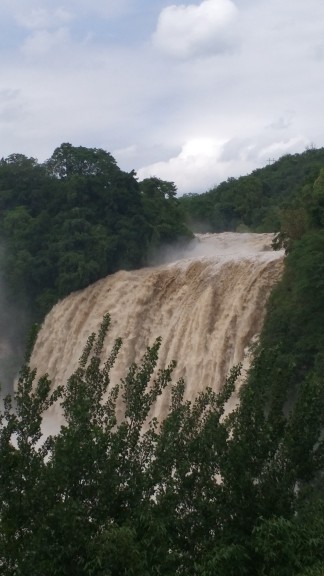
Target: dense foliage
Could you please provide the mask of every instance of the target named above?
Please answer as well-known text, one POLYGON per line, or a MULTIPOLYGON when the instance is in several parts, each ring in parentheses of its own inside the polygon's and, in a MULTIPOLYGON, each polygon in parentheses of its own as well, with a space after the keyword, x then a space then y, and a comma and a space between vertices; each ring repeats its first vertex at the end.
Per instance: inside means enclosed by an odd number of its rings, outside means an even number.
POLYGON ((262 343, 265 348, 280 344, 280 352, 276 360, 283 365, 291 364, 293 368, 289 386, 293 390, 314 375, 322 379, 324 364, 324 211, 324 169, 322 169, 314 184, 305 186, 287 210, 283 211, 281 232, 276 236, 275 247, 286 247, 287 253, 283 278, 273 292, 268 305, 268 312, 262 335, 262 343))
POLYGON ((0 243, 3 249, 2 266, 6 282, 16 302, 19 298, 32 311, 34 317, 41 318, 57 300, 75 290, 83 288, 96 280, 120 269, 139 267, 147 263, 150 253, 160 245, 191 237, 176 196, 176 189, 173 183, 161 181, 157 178, 150 178, 138 183, 133 172, 126 173, 119 169, 113 157, 103 150, 74 147, 69 144, 62 144, 47 162, 40 164, 35 160, 16 153, 0 161, 0 243))
POLYGON ((324 148, 320 149, 309 149, 301 154, 287 155, 261 169, 254 170, 250 175, 234 178, 230 178, 203 194, 189 194, 182 197, 180 201, 187 215, 187 219, 191 227, 196 231, 220 232, 225 231, 248 231, 246 230, 269 232, 279 231, 282 224, 282 213, 299 195, 304 187, 312 184, 319 174, 320 169, 324 166, 324 148))
POLYGON ((100 365, 100 356, 109 321, 107 315, 97 336, 90 337, 77 369, 65 386, 51 392, 51 385, 46 375, 35 382, 35 372, 26 364, 22 371, 14 401, 7 399, 0 426, 0 565, 3 576, 25 575, 96 576, 175 576, 232 576, 239 574, 277 576, 314 576, 324 573, 324 505, 312 487, 323 467, 323 441, 319 440, 323 423, 322 400, 319 381, 314 379, 300 391, 291 412, 284 411, 285 394, 277 392, 289 373, 278 372, 276 380, 260 387, 257 381, 267 379, 265 367, 273 364, 273 352, 259 351, 252 370, 250 384, 243 386, 240 406, 228 416, 224 415, 225 404, 233 392, 238 369, 233 370, 219 395, 208 389, 192 404, 183 400, 185 385, 182 380, 172 386, 170 413, 161 424, 149 417, 151 405, 171 381, 172 365, 156 374, 155 370, 159 346, 159 340, 146 352, 141 366, 132 365, 123 382, 114 386, 109 380, 109 372, 122 342, 116 341, 104 365, 100 365), (60 401, 66 422, 57 435, 41 441, 41 417, 45 409, 60 401), (120 397, 124 403, 124 418, 116 422, 116 403, 120 397))
POLYGON ((223 411, 233 391, 238 369, 233 371, 219 395, 208 389, 192 404, 183 400, 185 384, 181 381, 172 386, 170 415, 161 423, 150 419, 150 407, 166 386, 171 386, 172 365, 155 375, 159 339, 147 352, 140 367, 132 364, 124 381, 113 387, 108 374, 121 344, 118 340, 103 367, 99 360, 110 319, 106 317, 97 338, 92 334, 77 369, 65 386, 53 391, 46 375, 38 381, 27 363, 23 368, 14 399, 7 398, 0 422, 0 571, 5 576, 32 575, 121 576, 215 576, 321 576, 324 572, 324 436, 324 351, 324 150, 308 150, 303 155, 288 156, 246 177, 227 181, 205 195, 185 197, 179 206, 174 185, 152 177, 139 184, 133 174, 122 173, 111 156, 102 150, 77 148, 64 143, 44 165, 18 154, 0 162, 0 222, 7 277, 14 289, 44 312, 56 299, 117 268, 141 265, 155 246, 189 234, 183 223, 183 208, 197 222, 213 230, 245 229, 278 230, 274 246, 287 249, 284 275, 270 299, 261 339, 248 379, 241 389, 240 405, 227 417, 223 411), (57 435, 41 441, 41 415, 55 402, 60 402, 66 423, 57 435), (116 402, 124 402, 124 419, 116 421, 116 402))

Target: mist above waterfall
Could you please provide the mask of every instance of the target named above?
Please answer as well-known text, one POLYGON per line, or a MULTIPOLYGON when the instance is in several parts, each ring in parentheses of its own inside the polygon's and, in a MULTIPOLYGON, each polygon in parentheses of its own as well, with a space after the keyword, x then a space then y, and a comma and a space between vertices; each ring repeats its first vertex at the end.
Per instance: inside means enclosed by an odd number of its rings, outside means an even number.
POLYGON ((213 233, 195 234, 195 238, 191 242, 174 244, 160 248, 151 255, 150 264, 158 266, 162 264, 167 264, 181 260, 205 258, 244 258, 265 251, 272 251, 271 245, 273 234, 240 233, 226 232, 217 234, 213 233))
POLYGON ((0 386, 1 384, 0 398, 13 391, 13 382, 21 365, 23 359, 25 344, 28 319, 28 313, 20 303, 16 302, 13 296, 10 292, 3 278, 1 263, 1 248, 0 250, 0 386))

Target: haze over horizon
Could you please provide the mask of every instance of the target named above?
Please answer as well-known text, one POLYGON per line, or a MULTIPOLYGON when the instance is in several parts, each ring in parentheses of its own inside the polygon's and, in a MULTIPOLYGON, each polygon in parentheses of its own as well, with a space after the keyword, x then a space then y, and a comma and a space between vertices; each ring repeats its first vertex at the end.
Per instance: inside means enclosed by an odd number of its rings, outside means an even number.
POLYGON ((324 94, 323 68, 324 48, 322 25, 324 18, 324 4, 315 0, 288 0, 284 3, 274 0, 205 0, 193 2, 158 0, 149 4, 143 0, 64 0, 53 3, 49 0, 2 0, 0 7, 0 52, 1 56, 0 111, 1 156, 19 152, 45 161, 62 142, 105 149, 110 152, 124 171, 135 169, 140 179, 153 175, 176 182, 179 193, 202 192, 230 176, 246 174, 288 153, 301 152, 310 146, 324 147, 324 138, 319 121, 324 94))

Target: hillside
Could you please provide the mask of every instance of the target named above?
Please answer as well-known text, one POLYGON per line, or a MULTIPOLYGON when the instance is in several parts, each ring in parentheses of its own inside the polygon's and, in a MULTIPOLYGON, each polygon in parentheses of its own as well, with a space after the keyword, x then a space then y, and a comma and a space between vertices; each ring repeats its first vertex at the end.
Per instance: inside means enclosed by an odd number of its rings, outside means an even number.
POLYGON ((213 264, 205 254, 200 262, 177 262, 164 268, 120 272, 69 296, 54 308, 45 321, 34 351, 43 357, 42 370, 50 372, 66 354, 57 386, 26 364, 22 369, 13 404, 8 398, 0 418, 0 566, 4 576, 30 575, 124 576, 215 576, 321 576, 324 572, 324 370, 324 173, 321 151, 311 151, 282 160, 247 177, 229 181, 202 196, 176 201, 174 185, 152 178, 138 184, 133 174, 122 173, 108 153, 63 145, 44 166, 19 155, 2 161, 0 168, 1 223, 5 279, 14 289, 4 302, 8 327, 15 323, 9 307, 19 289, 21 298, 41 314, 69 291, 83 287, 101 274, 142 265, 153 247, 190 234, 184 222, 185 202, 205 207, 216 197, 215 211, 212 202, 199 224, 221 226, 240 228, 274 226, 277 232, 274 245, 287 251, 283 276, 271 294, 260 338, 248 376, 241 385, 237 407, 227 415, 228 402, 234 401, 239 367, 218 387, 219 393, 206 386, 220 367, 226 370, 261 327, 270 279, 275 282, 281 273, 282 255, 263 249, 254 262, 245 254, 226 262, 224 244, 213 264), (170 381, 184 345, 188 346, 178 368, 195 368, 191 389, 200 392, 190 404, 185 381, 170 381), (158 337, 136 365, 140 337, 152 336, 152 326, 171 328, 165 349, 158 337), (57 401, 66 424, 42 444, 43 414, 57 415, 57 401), (124 351, 119 337, 101 363, 109 325, 114 339, 123 324, 127 341, 124 351), (109 386, 118 353, 127 375, 113 387, 109 386), (152 409, 165 390, 168 405, 159 423, 152 409), (116 317, 105 315, 98 331, 98 323, 108 300, 116 317), (80 339, 86 340, 87 324, 92 330, 77 365, 80 339), (206 329, 203 341, 196 339, 201 325, 206 329), (224 347, 214 337, 222 330, 224 347), (256 293, 257 277, 265 279, 256 293), (77 369, 66 379, 70 364, 77 369), (59 329, 66 318, 66 331, 59 329), (216 347, 220 357, 215 367, 216 347))
POLYGON ((274 232, 280 230, 282 218, 282 211, 300 195, 305 186, 312 185, 324 166, 324 148, 319 149, 310 149, 301 154, 287 155, 261 169, 254 170, 251 174, 237 178, 231 178, 202 194, 189 194, 180 198, 180 202, 186 214, 188 225, 195 231, 219 232, 226 231, 242 231, 247 230, 265 232, 274 232))

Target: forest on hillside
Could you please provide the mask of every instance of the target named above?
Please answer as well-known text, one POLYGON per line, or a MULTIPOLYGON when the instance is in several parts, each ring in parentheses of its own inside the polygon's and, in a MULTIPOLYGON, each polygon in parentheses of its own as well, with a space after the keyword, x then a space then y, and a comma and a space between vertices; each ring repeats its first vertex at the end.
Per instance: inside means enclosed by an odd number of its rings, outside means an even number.
POLYGON ((184 223, 184 217, 176 196, 176 188, 173 183, 161 181, 157 178, 150 178, 138 183, 134 172, 126 173, 120 170, 111 154, 100 149, 90 149, 62 143, 49 160, 41 164, 34 159, 20 154, 14 154, 0 161, 0 240, 2 273, 10 294, 32 312, 32 319, 40 320, 57 301, 73 291, 83 288, 97 280, 120 269, 131 269, 147 264, 152 253, 160 246, 182 239, 191 238, 192 234, 184 223))
POLYGON ((186 213, 187 221, 192 230, 206 232, 238 231, 273 232, 280 231, 283 212, 289 207, 291 203, 295 203, 305 188, 312 186, 324 164, 324 149, 315 149, 311 148, 300 154, 288 154, 260 169, 254 170, 251 174, 237 178, 230 178, 202 194, 188 194, 181 197, 180 202, 186 213))
POLYGON ((159 351, 159 339, 147 352, 141 365, 130 365, 127 377, 106 396, 110 369, 122 343, 116 340, 103 367, 99 359, 109 326, 109 316, 105 317, 99 334, 90 336, 76 372, 51 395, 51 385, 46 375, 38 380, 28 363, 23 367, 14 401, 7 399, 0 422, 0 568, 5 576, 25 575, 128 576, 235 576, 322 576, 324 569, 324 162, 324 150, 309 150, 300 155, 287 156, 250 176, 229 181, 202 195, 177 200, 174 185, 154 178, 138 183, 134 174, 122 174, 108 152, 62 146, 44 166, 24 157, 3 160, 0 169, 1 226, 3 246, 9 247, 6 263, 7 280, 21 289, 23 298, 28 296, 43 312, 58 298, 92 280, 91 272, 97 261, 99 272, 142 265, 150 249, 162 241, 191 237, 188 225, 194 219, 212 230, 269 229, 276 231, 274 248, 286 248, 285 273, 270 297, 264 327, 249 375, 241 390, 239 406, 225 418, 225 406, 234 389, 239 367, 232 372, 218 395, 207 389, 192 405, 184 400, 185 382, 172 383, 172 365, 165 368, 150 386, 159 351), (67 425, 41 445, 41 415, 55 401, 60 401, 67 425), (162 424, 152 419, 144 435, 141 431, 152 404, 166 386, 172 386, 170 414, 162 424), (122 394, 126 413, 119 423, 116 418, 116 395, 122 394), (97 229, 100 251, 90 242, 97 229), (110 248, 120 246, 116 262, 110 248), (140 213, 143 227, 135 226, 140 213), (51 265, 59 276, 51 278, 51 265), (118 233, 125 230, 125 244, 118 233), (17 272, 11 265, 17 256, 17 272), (31 262, 40 275, 31 272, 31 262))

